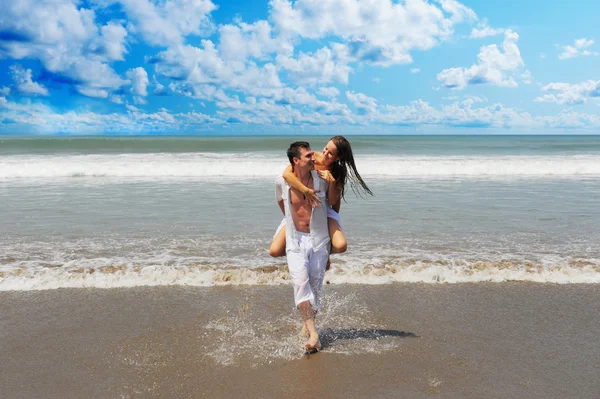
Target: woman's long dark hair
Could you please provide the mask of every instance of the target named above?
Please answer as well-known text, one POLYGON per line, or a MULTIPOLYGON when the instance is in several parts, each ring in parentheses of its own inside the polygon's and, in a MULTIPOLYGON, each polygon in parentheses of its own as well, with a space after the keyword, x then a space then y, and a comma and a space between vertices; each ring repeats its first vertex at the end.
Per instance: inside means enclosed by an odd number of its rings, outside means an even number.
POLYGON ((336 146, 337 150, 337 159, 333 164, 331 168, 331 172, 336 181, 336 185, 341 188, 340 197, 345 200, 344 196, 345 192, 345 186, 348 181, 354 193, 362 198, 368 194, 372 196, 373 194, 364 181, 357 170, 354 160, 351 146, 348 140, 342 136, 335 136, 330 139, 336 146))

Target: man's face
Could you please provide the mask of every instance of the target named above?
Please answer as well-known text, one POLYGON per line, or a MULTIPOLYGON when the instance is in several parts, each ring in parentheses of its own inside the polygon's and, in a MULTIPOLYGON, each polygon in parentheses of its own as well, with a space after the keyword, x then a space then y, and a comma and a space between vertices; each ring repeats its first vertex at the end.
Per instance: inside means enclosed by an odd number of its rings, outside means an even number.
POLYGON ((315 160, 314 155, 314 151, 311 149, 300 148, 300 158, 295 158, 297 167, 304 170, 314 170, 314 164, 315 160))

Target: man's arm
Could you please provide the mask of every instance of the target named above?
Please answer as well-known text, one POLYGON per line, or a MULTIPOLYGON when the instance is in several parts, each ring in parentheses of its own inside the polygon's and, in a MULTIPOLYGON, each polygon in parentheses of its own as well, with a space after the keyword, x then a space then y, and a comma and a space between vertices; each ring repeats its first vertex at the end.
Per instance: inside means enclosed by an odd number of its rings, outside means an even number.
POLYGON ((283 179, 280 175, 275 181, 275 198, 281 210, 285 217, 285 210, 283 197, 284 185, 284 181, 283 179))

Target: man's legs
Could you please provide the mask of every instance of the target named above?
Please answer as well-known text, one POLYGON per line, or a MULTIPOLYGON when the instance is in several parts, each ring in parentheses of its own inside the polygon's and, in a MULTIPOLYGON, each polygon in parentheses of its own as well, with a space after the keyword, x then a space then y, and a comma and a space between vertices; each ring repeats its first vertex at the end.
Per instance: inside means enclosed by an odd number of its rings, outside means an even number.
POLYGON ((291 278, 294 288, 294 295, 295 303, 301 313, 304 325, 310 336, 308 344, 311 348, 320 347, 318 335, 315 324, 315 309, 320 308, 320 295, 325 266, 327 257, 322 260, 323 255, 315 258, 310 241, 309 235, 305 233, 298 233, 300 248, 299 252, 287 251, 288 266, 291 278), (318 279, 320 275, 321 284, 316 283, 312 280, 318 279), (315 294, 314 288, 319 288, 318 293, 318 299, 315 294))
POLYGON ((310 301, 304 301, 298 305, 301 314, 304 322, 304 330, 308 335, 308 340, 306 344, 311 348, 320 348, 319 339, 318 332, 316 328, 315 321, 315 317, 316 313, 314 310, 310 301))
POLYGON ((315 323, 315 317, 317 312, 322 306, 322 299, 323 283, 325 275, 326 267, 329 256, 329 243, 316 250, 309 250, 308 265, 309 283, 314 299, 314 306, 311 306, 309 311, 307 311, 307 316, 313 316, 308 319, 305 319, 305 325, 310 335, 307 343, 307 347, 320 349, 321 345, 315 323))
POLYGON ((322 306, 322 300, 323 284, 325 275, 326 267, 328 261, 330 244, 326 244, 315 250, 309 251, 308 264, 309 282, 314 298, 314 309, 316 313, 322 306))

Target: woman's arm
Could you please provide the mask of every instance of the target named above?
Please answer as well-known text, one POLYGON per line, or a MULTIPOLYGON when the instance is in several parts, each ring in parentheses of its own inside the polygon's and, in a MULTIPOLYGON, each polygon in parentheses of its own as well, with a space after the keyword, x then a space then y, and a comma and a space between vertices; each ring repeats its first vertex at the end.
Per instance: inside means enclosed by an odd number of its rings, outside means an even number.
POLYGON ((329 170, 324 170, 322 171, 317 171, 322 179, 328 182, 329 186, 328 191, 328 200, 330 205, 335 208, 337 204, 336 213, 339 209, 339 206, 341 190, 336 182, 334 178, 329 170))
POLYGON ((334 209, 337 212, 339 212, 340 200, 340 195, 341 191, 338 187, 337 183, 334 181, 329 183, 328 195, 328 199, 329 203, 334 209))
POLYGON ((323 154, 321 152, 317 151, 315 151, 314 154, 315 159, 315 163, 318 164, 322 165, 323 161, 323 154))
POLYGON ((291 187, 301 192, 310 202, 313 207, 318 207, 318 204, 322 201, 314 194, 320 190, 316 191, 312 189, 306 187, 296 176, 293 172, 290 164, 281 175, 291 187))

